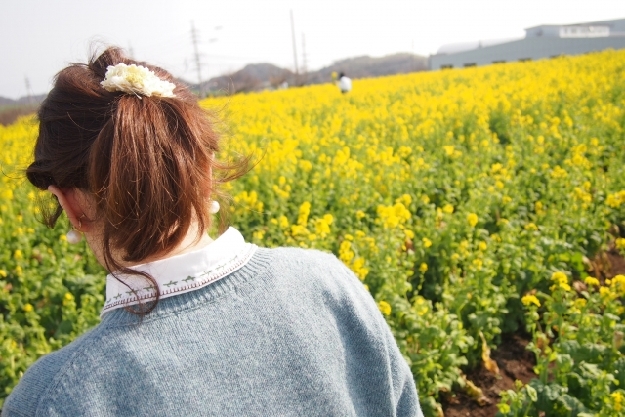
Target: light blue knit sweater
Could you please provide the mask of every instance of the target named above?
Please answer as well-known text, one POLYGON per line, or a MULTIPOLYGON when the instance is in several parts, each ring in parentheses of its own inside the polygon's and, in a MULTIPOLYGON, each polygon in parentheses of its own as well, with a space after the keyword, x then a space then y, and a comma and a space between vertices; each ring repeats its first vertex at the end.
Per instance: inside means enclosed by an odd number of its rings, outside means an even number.
POLYGON ((122 309, 105 314, 100 325, 61 350, 43 357, 30 368, 4 404, 1 416, 384 416, 422 416, 412 375, 373 299, 356 277, 333 256, 321 252, 284 248, 280 249, 259 249, 243 268, 204 288, 161 300, 156 309, 139 323, 137 318, 122 309))

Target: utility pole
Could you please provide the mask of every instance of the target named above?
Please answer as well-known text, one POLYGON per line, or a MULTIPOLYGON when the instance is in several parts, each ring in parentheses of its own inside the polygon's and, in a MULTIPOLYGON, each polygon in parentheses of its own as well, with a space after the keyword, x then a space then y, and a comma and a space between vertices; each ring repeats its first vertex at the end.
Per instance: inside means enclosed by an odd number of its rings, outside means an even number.
POLYGON ((202 83, 202 76, 200 56, 198 50, 198 39, 197 31, 195 28, 193 21, 191 23, 191 35, 194 51, 194 57, 196 66, 198 81, 199 93, 199 97, 201 100, 204 96, 204 89, 202 83))
POLYGON ((412 67, 412 72, 415 72, 416 70, 416 63, 414 45, 414 39, 412 39, 411 48, 412 55, 411 59, 412 67))
POLYGON ((290 13, 291 23, 292 35, 293 51, 296 77, 296 79, 298 74, 299 76, 299 71, 297 57, 296 42, 294 24, 293 11, 291 8, 290 13))
POLYGON ((302 33, 302 50, 303 58, 302 71, 304 78, 304 83, 305 85, 308 81, 308 67, 307 62, 308 64, 306 49, 305 33, 302 33))
POLYGON ((27 101, 29 105, 32 104, 31 87, 29 79, 26 75, 25 78, 25 84, 27 95, 27 101))
POLYGON ((135 59, 134 52, 134 50, 132 45, 129 41, 129 46, 128 50, 129 56, 131 59, 135 59))

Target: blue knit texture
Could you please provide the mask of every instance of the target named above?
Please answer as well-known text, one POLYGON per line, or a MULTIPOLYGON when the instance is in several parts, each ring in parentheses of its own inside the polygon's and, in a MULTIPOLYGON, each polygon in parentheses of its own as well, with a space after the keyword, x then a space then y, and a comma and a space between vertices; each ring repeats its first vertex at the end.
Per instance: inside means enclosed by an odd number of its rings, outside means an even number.
POLYGON ((30 368, 4 404, 2 416, 289 416, 422 416, 412 375, 373 299, 353 273, 332 255, 310 250, 282 248, 258 250, 246 266, 207 287, 163 300, 143 320, 121 309, 106 313, 98 326, 59 351, 42 357, 30 368))

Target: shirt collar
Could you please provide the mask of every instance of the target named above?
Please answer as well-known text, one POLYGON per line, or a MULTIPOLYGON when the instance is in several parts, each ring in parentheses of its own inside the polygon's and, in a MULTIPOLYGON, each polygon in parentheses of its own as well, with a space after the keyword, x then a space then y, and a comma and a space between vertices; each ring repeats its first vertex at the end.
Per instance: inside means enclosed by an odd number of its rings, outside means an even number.
MULTIPOLYGON (((199 250, 132 267, 130 269, 149 273, 155 279, 160 290, 160 299, 166 298, 202 288, 222 278, 244 266, 251 258, 258 246, 246 242, 240 232, 233 228, 230 228, 208 246, 199 250)), ((155 290, 154 285, 144 278, 136 275, 116 274, 123 282, 115 278, 111 273, 106 276, 106 299, 101 315, 115 309, 155 300, 155 290)))

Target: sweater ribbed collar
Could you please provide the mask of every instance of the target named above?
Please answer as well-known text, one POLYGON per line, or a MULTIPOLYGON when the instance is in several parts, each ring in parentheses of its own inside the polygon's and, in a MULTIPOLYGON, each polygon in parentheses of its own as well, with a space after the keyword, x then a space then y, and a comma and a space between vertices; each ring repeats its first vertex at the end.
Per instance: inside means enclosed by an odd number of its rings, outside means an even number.
MULTIPOLYGON (((160 291, 160 300, 202 288, 216 281, 241 268, 252 258, 257 246, 246 242, 240 232, 233 228, 229 229, 207 246, 199 250, 132 267, 131 269, 148 273, 155 279, 160 291)), ((118 279, 109 273, 106 278, 106 302, 100 315, 116 309, 151 301, 155 299, 155 286, 146 279, 136 275, 115 274, 118 279)))

